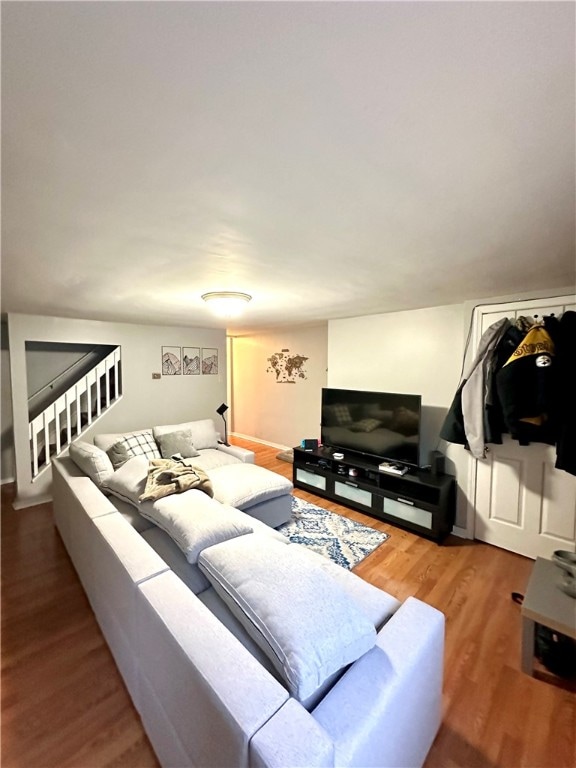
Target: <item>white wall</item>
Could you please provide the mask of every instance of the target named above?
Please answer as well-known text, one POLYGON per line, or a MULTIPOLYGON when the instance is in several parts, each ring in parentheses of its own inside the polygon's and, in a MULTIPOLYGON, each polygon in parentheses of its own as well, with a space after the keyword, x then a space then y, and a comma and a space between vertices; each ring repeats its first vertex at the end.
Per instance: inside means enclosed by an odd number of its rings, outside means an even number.
POLYGON ((0 412, 0 482, 12 482, 14 478, 14 456, 12 422, 12 405, 10 375, 10 359, 9 354, 7 324, 1 322, 0 360, 1 392, 0 412))
POLYGON ((458 383, 463 351, 463 310, 461 304, 420 310, 400 312, 349 319, 330 321, 328 340, 328 386, 344 388, 417 394, 422 395, 423 415, 422 423, 423 437, 423 449, 421 453, 421 464, 426 464, 428 451, 436 447, 438 430, 458 383))
POLYGON ((27 382, 25 350, 26 341, 103 344, 121 345, 122 353, 123 399, 85 433, 87 441, 94 433, 123 431, 208 417, 219 420, 215 410, 226 397, 227 366, 226 361, 226 339, 224 330, 196 328, 149 326, 13 314, 9 314, 8 318, 14 422, 18 505, 49 497, 51 479, 49 470, 32 484, 28 440, 27 382), (219 375, 180 376, 161 376, 159 380, 152 379, 152 373, 161 371, 161 346, 211 347, 219 350, 219 375))
POLYGON ((447 446, 443 441, 439 444, 439 431, 459 383, 468 319, 463 305, 451 305, 425 309, 390 313, 328 322, 328 387, 420 394, 422 398, 422 432, 420 464, 427 465, 429 451, 438 448, 448 455, 448 472, 457 475, 460 488, 456 525, 465 527, 467 506, 464 494, 468 476, 468 459, 461 446, 447 446))
POLYGON ((36 393, 73 365, 82 359, 93 347, 83 345, 76 349, 63 345, 54 345, 52 349, 41 348, 43 349, 34 348, 26 350, 28 397, 32 398, 36 393))
POLYGON ((319 438, 321 390, 326 384, 327 338, 327 326, 292 328, 239 337, 230 338, 231 360, 231 390, 233 394, 231 424, 231 429, 234 433, 283 447, 298 446, 303 438, 319 438), (293 383, 278 383, 274 374, 267 371, 270 365, 267 358, 284 349, 289 349, 291 354, 303 355, 309 359, 305 362, 306 379, 298 379, 293 383))

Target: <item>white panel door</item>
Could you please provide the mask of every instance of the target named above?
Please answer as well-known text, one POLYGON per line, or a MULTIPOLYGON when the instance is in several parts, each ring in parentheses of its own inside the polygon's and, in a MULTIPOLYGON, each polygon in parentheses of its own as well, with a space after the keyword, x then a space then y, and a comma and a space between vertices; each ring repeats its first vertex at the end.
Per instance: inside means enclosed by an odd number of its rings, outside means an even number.
POLYGON ((475 538, 533 558, 540 556, 549 559, 555 550, 576 551, 576 477, 554 468, 555 448, 541 443, 533 443, 528 446, 520 446, 518 442, 505 435, 503 445, 491 446, 487 459, 477 461, 476 506, 476 521, 475 538))
MULTIPOLYGON (((534 558, 540 556, 549 559, 556 549, 576 551, 576 477, 554 467, 556 455, 555 447, 539 443, 523 446, 505 435, 503 445, 490 444, 487 459, 471 461, 475 466, 472 494, 475 512, 474 538, 534 558)), ((573 295, 552 300, 546 299, 480 307, 476 311, 473 337, 475 350, 483 332, 494 322, 503 317, 561 315, 564 311, 576 309, 573 295)))

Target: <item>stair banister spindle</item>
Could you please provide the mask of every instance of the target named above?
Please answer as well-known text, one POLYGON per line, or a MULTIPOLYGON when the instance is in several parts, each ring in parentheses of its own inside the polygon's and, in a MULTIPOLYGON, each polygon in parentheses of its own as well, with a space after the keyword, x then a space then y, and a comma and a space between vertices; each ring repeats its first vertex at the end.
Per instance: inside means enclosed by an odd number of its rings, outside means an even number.
POLYGON ((75 392, 76 408, 76 434, 78 437, 81 433, 82 428, 81 419, 81 389, 80 382, 77 382, 74 388, 75 392))
POLYGON ((67 391, 65 395, 66 409, 66 441, 68 445, 72 442, 71 405, 75 398, 75 387, 67 391))
POLYGON ((44 420, 44 433, 45 465, 47 466, 51 464, 50 457, 50 434, 49 436, 50 425, 54 420, 54 403, 50 407, 45 410, 43 414, 44 420))
POLYGON ((99 417, 101 414, 101 367, 99 364, 96 369, 96 375, 95 379, 96 387, 96 417, 99 417))
POLYGON ((59 400, 55 402, 55 417, 54 421, 55 425, 55 449, 56 455, 60 452, 61 448, 60 434, 61 428, 59 400))
POLYGON ((114 351, 114 399, 116 399, 120 396, 119 383, 119 373, 120 351, 120 347, 117 347, 114 351))
POLYGON ((108 408, 110 404, 110 372, 113 362, 113 355, 111 354, 104 360, 105 366, 105 396, 106 408, 108 408))
POLYGON ((33 477, 37 477, 39 469, 38 464, 38 445, 37 432, 36 419, 30 425, 31 434, 32 450, 33 477))

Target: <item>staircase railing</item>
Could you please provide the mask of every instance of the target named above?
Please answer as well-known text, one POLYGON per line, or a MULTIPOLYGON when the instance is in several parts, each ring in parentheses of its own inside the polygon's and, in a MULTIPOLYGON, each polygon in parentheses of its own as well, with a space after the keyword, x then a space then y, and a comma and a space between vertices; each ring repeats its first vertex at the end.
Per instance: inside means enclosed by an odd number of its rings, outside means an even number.
POLYGON ((62 452, 121 397, 121 356, 120 347, 116 347, 109 355, 98 363, 41 413, 29 422, 29 433, 32 469, 32 480, 36 478, 51 464, 51 460, 62 452))

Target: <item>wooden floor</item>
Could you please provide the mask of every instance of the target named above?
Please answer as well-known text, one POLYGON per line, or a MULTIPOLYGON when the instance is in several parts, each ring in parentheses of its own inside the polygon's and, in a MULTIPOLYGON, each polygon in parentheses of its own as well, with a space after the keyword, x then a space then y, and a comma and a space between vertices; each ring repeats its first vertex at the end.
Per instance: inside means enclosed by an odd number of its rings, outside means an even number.
MULTIPOLYGON (((576 767, 576 694, 544 679, 531 678, 520 671, 520 607, 511 600, 511 591, 524 592, 532 565, 529 560, 491 546, 450 537, 442 546, 299 490, 298 496, 390 533, 391 538, 355 568, 357 574, 401 599, 413 594, 444 612, 446 619, 444 722, 427 759, 426 767, 492 768, 496 766, 543 768, 576 767)), ((51 505, 45 504, 17 512, 12 509, 12 486, 2 486, 2 768, 149 768, 158 764, 51 519, 51 505)), ((256 451, 258 463, 291 478, 292 465, 275 459, 277 450, 237 439, 233 442, 256 451)))

